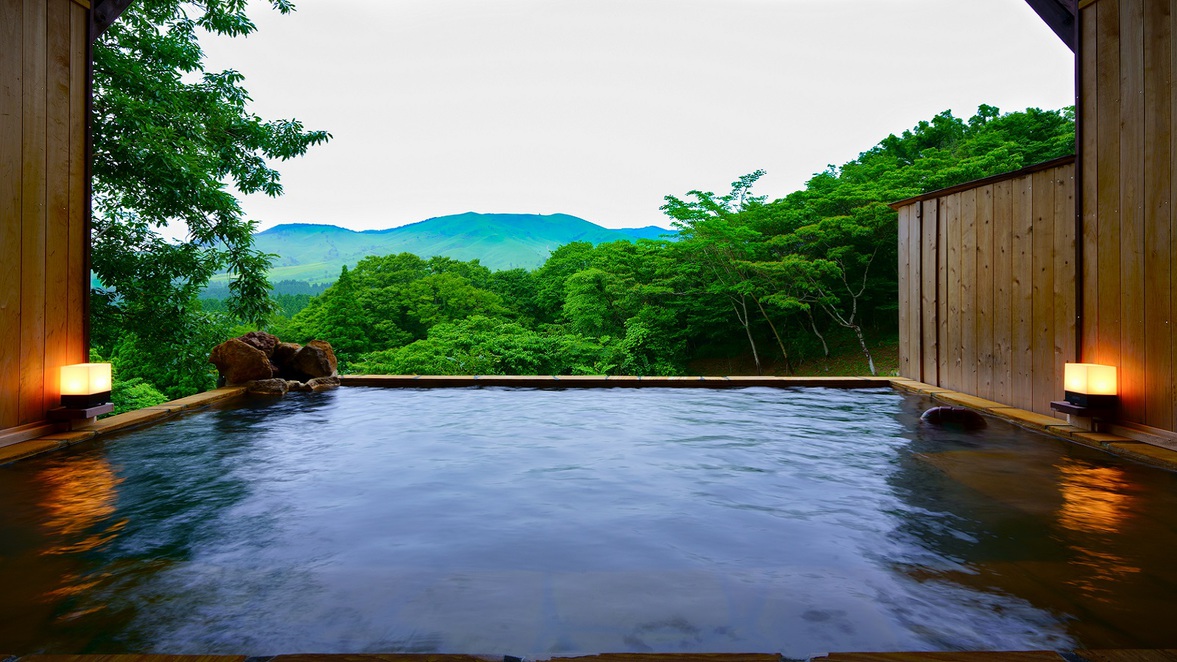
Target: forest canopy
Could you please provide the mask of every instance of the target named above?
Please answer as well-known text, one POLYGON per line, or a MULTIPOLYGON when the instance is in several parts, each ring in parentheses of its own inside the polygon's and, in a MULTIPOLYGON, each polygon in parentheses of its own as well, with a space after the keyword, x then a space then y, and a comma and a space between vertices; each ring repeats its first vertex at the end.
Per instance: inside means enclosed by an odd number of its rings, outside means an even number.
POLYGON ((1004 113, 985 105, 968 121, 943 112, 901 134, 889 136, 851 162, 819 172, 800 190, 771 202, 753 190, 763 171, 740 176, 723 194, 699 190, 665 197, 663 209, 679 232, 675 240, 569 244, 556 249, 540 269, 491 272, 477 263, 405 254, 365 258, 290 320, 274 323, 275 332, 294 341, 327 338, 340 352, 343 369, 350 372, 425 374, 611 374, 676 375, 690 372, 693 361, 745 355, 755 371, 791 372, 799 362, 828 353, 831 339, 850 339, 861 353, 861 371, 875 373, 871 341, 897 334, 897 214, 887 203, 1074 153, 1073 110, 1004 113))

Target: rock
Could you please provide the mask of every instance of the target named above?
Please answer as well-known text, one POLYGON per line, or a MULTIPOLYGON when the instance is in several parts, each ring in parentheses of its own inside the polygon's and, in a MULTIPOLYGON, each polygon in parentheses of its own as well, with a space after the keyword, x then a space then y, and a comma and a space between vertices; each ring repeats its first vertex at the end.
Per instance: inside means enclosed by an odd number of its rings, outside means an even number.
POLYGON ((959 407, 939 406, 928 409, 921 416, 921 420, 927 423, 940 426, 954 426, 972 430, 987 427, 983 416, 973 410, 959 407))
POLYGON ((331 376, 337 374, 337 362, 330 344, 324 341, 313 340, 301 348, 284 368, 298 376, 310 379, 331 376))
POLYGON ((247 393, 261 395, 284 395, 289 389, 287 381, 280 378, 271 378, 250 381, 246 385, 247 393))
POLYGON ((288 392, 310 392, 313 390, 311 386, 304 382, 296 380, 287 380, 288 392))
POLYGON ((216 366, 228 385, 242 384, 255 380, 264 380, 272 377, 270 362, 263 351, 246 343, 239 339, 233 338, 213 348, 209 361, 216 366))
POLYGON ((331 376, 314 378, 306 383, 310 391, 319 392, 340 386, 340 378, 336 375, 331 376))
POLYGON ((296 343, 281 342, 276 345, 270 358, 273 363, 278 366, 280 370, 285 368, 302 347, 302 346, 296 343))
POLYGON ((253 331, 237 338, 245 343, 262 351, 268 358, 272 356, 276 346, 279 344, 279 339, 275 335, 260 331, 253 331))

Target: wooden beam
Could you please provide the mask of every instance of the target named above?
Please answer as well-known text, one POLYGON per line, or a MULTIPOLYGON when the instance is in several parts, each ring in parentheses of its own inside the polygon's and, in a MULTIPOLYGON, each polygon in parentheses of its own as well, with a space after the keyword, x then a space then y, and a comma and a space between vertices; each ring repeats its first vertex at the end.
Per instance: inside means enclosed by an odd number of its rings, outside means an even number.
POLYGON ((1076 0, 1025 0, 1039 16, 1072 51, 1076 51, 1076 33, 1075 29, 1077 9, 1076 0))
POLYGON ((91 31, 90 36, 91 42, 96 41, 135 0, 93 0, 91 14, 91 31))

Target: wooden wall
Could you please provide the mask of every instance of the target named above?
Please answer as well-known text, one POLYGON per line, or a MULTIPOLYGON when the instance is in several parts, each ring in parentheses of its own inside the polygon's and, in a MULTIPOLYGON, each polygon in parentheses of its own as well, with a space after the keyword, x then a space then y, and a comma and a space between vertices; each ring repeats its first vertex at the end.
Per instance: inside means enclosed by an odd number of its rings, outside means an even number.
POLYGON ((1050 413, 1049 401, 1062 399, 1062 364, 1076 359, 1076 286, 1075 163, 1069 158, 896 204, 899 214, 900 369, 903 376, 1037 412, 1050 413))
POLYGON ((86 233, 86 114, 87 110, 89 9, 85 0, 0 0, 0 442, 44 421, 46 409, 59 405, 57 366, 85 360, 86 233))
POLYGON ((1118 365, 1121 377, 1121 419, 1170 432, 1177 430, 1177 379, 1174 372, 1177 344, 1174 315, 1177 310, 1177 237, 1171 211, 1177 194, 1174 135, 1176 121, 1173 74, 1177 69, 1177 0, 1084 0, 1079 9, 1080 132, 1082 187, 1083 318, 1082 353, 1085 360, 1118 365))

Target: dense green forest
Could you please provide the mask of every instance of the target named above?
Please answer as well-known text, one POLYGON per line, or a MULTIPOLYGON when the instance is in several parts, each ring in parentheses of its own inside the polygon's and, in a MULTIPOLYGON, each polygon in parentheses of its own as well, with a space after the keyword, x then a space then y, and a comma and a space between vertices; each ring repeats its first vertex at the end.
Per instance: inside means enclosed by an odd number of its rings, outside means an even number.
POLYGON ((440 257, 425 259, 407 253, 365 258, 320 294, 280 294, 266 317, 250 321, 222 304, 198 303, 194 292, 185 307, 189 332, 182 343, 145 342, 141 334, 119 326, 118 312, 96 305, 94 324, 96 353, 113 360, 121 381, 171 397, 211 387, 215 379, 206 358, 213 344, 245 331, 263 327, 288 341, 327 340, 337 349, 343 372, 450 374, 692 374, 709 359, 741 356, 754 371, 786 374, 827 353, 831 345, 851 343, 860 352, 859 372, 875 372, 871 346, 897 333, 897 215, 886 203, 1073 153, 1073 110, 1003 113, 984 105, 967 121, 945 112, 898 135, 890 135, 851 162, 816 173, 802 189, 772 202, 754 190, 761 171, 740 177, 723 193, 696 190, 666 197, 662 208, 678 230, 677 239, 593 244, 575 242, 559 247, 539 269, 493 271, 479 264, 440 257))

